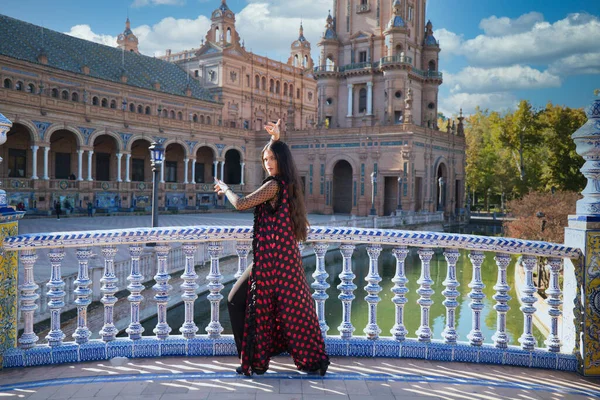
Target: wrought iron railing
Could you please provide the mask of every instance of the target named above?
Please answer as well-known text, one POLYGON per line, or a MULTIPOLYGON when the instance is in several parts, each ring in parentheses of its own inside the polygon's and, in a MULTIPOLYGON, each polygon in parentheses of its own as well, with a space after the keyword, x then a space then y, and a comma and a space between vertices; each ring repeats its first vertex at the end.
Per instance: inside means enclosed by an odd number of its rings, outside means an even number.
MULTIPOLYGON (((332 227, 313 227, 306 243, 313 248, 316 258, 313 287, 319 323, 331 355, 358 355, 426 358, 440 360, 470 361, 574 370, 578 362, 570 349, 561 349, 561 337, 558 328, 562 313, 561 290, 558 279, 564 259, 580 260, 582 251, 564 245, 506 238, 429 232, 332 227), (508 344, 506 324, 507 313, 519 310, 509 310, 506 271, 513 254, 521 254, 525 273, 522 303, 523 328, 519 348, 508 344), (388 337, 382 336, 377 311, 381 291, 378 259, 383 247, 390 247, 396 261, 392 302, 395 308, 395 323, 388 337), (343 314, 338 336, 328 336, 325 305, 331 280, 325 269, 325 254, 331 245, 338 246, 343 258, 343 269, 339 276, 341 282, 337 287, 343 314), (368 324, 363 328, 364 335, 356 335, 350 312, 356 287, 352 270, 352 257, 357 245, 365 245, 369 260, 365 300, 368 305, 368 324), (539 260, 544 260, 550 272, 550 288, 546 290, 551 326, 544 348, 536 348, 532 318, 536 311, 533 272, 539 260), (497 329, 490 343, 485 343, 481 331, 481 311, 485 307, 481 269, 484 251, 494 252, 497 269, 497 278, 494 310, 497 315, 497 329), (455 274, 460 250, 468 251, 473 275, 469 293, 472 323, 467 342, 460 342, 456 329, 457 297, 461 295, 455 274), (435 249, 443 250, 447 268, 444 292, 446 313, 442 341, 433 337, 429 313, 434 293, 430 265, 435 249), (411 247, 417 248, 421 263, 417 308, 407 304, 407 280, 404 270, 405 259, 411 247), (410 338, 404 323, 405 308, 422 316, 416 338, 410 338)), ((11 367, 105 359, 117 356, 136 357, 167 355, 231 355, 236 353, 232 337, 222 334, 219 312, 223 288, 220 261, 225 244, 235 243, 238 259, 237 278, 247 266, 252 234, 251 227, 192 227, 133 229, 20 235, 5 238, 4 251, 18 251, 22 269, 19 307, 23 322, 23 331, 18 340, 19 348, 4 352, 4 366, 11 367), (194 257, 200 244, 206 245, 210 258, 210 271, 207 277, 210 307, 210 322, 201 336, 193 317, 198 285, 194 257), (139 310, 142 304, 151 300, 144 292, 141 263, 145 243, 153 243, 156 263, 152 292, 158 320, 153 336, 143 336, 139 310), (114 318, 115 294, 124 289, 115 271, 115 258, 118 247, 130 257, 128 281, 129 323, 126 329, 128 338, 118 338, 114 318), (46 296, 50 317, 50 329, 43 345, 34 330, 34 316, 40 305, 39 287, 34 278, 34 269, 41 250, 48 250, 49 267, 46 296), (93 287, 99 285, 102 296, 104 323, 94 340, 87 322, 87 310, 93 298, 93 287), (174 244, 180 244, 184 260, 180 289, 175 292, 169 284, 169 257, 174 244), (74 342, 68 342, 61 328, 61 315, 66 309, 65 298, 71 300, 77 310, 77 327, 72 335, 74 342), (61 272, 66 252, 74 252, 78 267, 71 297, 65 289, 65 277, 61 272), (176 292, 185 307, 185 315, 179 326, 171 327, 166 323, 167 305, 176 292), (94 252, 102 255, 102 275, 90 276, 90 259, 94 252)), ((562 329, 572 329, 574 323, 568 322, 562 329)))

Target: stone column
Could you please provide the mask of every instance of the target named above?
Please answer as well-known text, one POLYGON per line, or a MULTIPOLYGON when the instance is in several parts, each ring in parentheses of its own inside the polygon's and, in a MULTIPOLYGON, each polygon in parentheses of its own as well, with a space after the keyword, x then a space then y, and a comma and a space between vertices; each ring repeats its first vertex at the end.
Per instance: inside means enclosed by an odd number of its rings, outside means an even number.
POLYGON ((352 117, 353 105, 353 84, 349 84, 347 85, 348 89, 348 98, 347 117, 352 117))
POLYGON ((373 115, 372 104, 373 106, 373 83, 371 82, 367 82, 367 110, 366 115, 373 115))
POLYGON ((48 162, 50 147, 48 146, 44 148, 44 174, 43 179, 45 180, 49 180, 48 169, 48 162))
POLYGON ((191 183, 195 184, 196 182, 195 172, 195 168, 196 160, 194 159, 192 159, 192 179, 191 183))
POLYGON ((566 258, 564 265, 563 321, 562 352, 576 354, 578 358, 577 366, 581 375, 600 377, 600 346, 597 329, 600 324, 600 270, 597 264, 597 255, 600 251, 600 166, 596 160, 600 155, 600 98, 597 98, 586 110, 588 121, 572 135, 577 153, 583 157, 585 161, 581 171, 587 179, 587 186, 582 192, 583 198, 577 201, 576 214, 569 216, 569 224, 565 231, 565 245, 580 249, 582 253, 580 258, 566 258))
POLYGON ((215 178, 219 178, 218 175, 218 163, 220 162, 216 161, 213 161, 214 176, 215 178))
POLYGON ((225 161, 223 160, 224 161, 220 161, 220 179, 224 181, 224 169, 225 161))
POLYGON ((93 181, 92 174, 92 158, 94 151, 92 150, 88 150, 88 176, 87 180, 89 181, 93 181))
POLYGON ((188 182, 188 166, 189 160, 190 159, 186 158, 184 160, 184 182, 182 183, 187 184, 188 182))
POLYGON ((242 162, 241 165, 241 177, 240 184, 242 185, 246 184, 244 182, 244 177, 245 163, 242 162))
POLYGON ((118 153, 116 154, 117 160, 117 182, 122 182, 122 181, 121 174, 122 176, 121 165, 122 153, 118 153))
POLYGON ((164 176, 164 172, 166 168, 166 163, 163 159, 163 162, 161 166, 160 167, 160 183, 165 183, 164 176))
POLYGON ((80 150, 77 150, 78 156, 78 174, 77 179, 78 181, 82 181, 83 179, 82 175, 83 173, 83 164, 82 166, 83 160, 83 156, 84 150, 80 150))
POLYGON ((131 154, 126 154, 126 158, 125 175, 125 182, 131 182, 130 172, 131 154))
POLYGON ((31 179, 35 180, 39 179, 37 175, 37 153, 39 146, 35 145, 33 145, 32 147, 31 145, 32 155, 32 174, 31 179))

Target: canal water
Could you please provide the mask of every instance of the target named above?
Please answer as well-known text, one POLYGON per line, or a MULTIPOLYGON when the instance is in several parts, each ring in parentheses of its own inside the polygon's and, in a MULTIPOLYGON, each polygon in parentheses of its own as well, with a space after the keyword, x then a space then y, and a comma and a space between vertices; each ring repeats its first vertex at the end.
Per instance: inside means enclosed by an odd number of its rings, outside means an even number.
MULTIPOLYGON (((382 290, 379 294, 381 299, 377 307, 377 322, 382 331, 381 336, 391 336, 390 332, 395 322, 395 306, 392 301, 394 295, 391 291, 394 285, 391 281, 395 274, 396 262, 390 247, 384 247, 378 262, 382 290)), ((355 329, 354 336, 362 336, 368 321, 368 304, 364 299, 367 294, 364 289, 369 267, 369 260, 365 246, 357 246, 352 259, 352 269, 356 277, 353 282, 358 286, 354 293, 355 299, 352 303, 351 320, 355 329)), ((327 253, 325 260, 330 288, 326 291, 329 296, 325 306, 326 320, 329 327, 328 335, 339 335, 338 327, 342 321, 342 305, 338 297, 340 291, 336 288, 340 283, 339 275, 342 270, 342 257, 338 249, 333 249, 327 253)), ((467 336, 472 327, 472 314, 469 305, 470 301, 468 284, 472 278, 472 267, 468 258, 468 252, 462 251, 457 264, 457 279, 460 283, 458 289, 461 294, 457 300, 459 304, 456 310, 456 327, 460 341, 468 342, 467 336)), ((409 281, 406 286, 409 290, 404 310, 404 324, 409 332, 408 337, 414 338, 420 323, 420 308, 417 302, 419 296, 416 292, 419 287, 417 281, 420 276, 421 265, 416 248, 412 248, 405 262, 405 274, 409 281)), ((442 303, 445 299, 441 292, 446 288, 442 285, 447 273, 446 262, 441 250, 437 250, 431 262, 431 276, 434 281, 432 287, 435 293, 432 297, 433 304, 430 310, 430 324, 434 339, 442 339, 441 335, 444 328, 446 311, 442 303)), ((481 318, 481 329, 487 343, 493 343, 492 336, 496 330, 497 313, 492 307, 496 303, 492 298, 497 277, 497 269, 492 253, 487 253, 482 268, 482 279, 485 286, 484 292, 486 296, 481 318)), ((508 282, 511 287, 509 304, 510 308, 507 318, 507 330, 510 344, 519 345, 518 339, 523 331, 523 315, 519 309, 520 305, 514 287, 514 272, 516 256, 507 269, 508 282)), ((205 334, 204 328, 210 323, 210 304, 204 293, 195 303, 195 321, 199 329, 199 334, 205 334)), ((184 305, 178 305, 168 311, 168 322, 176 335, 184 319, 184 305)), ((225 300, 233 284, 229 284, 221 292, 224 296, 220 309, 220 321, 224 329, 224 334, 231 334, 231 328, 225 300)), ((309 284, 313 282, 312 275, 316 267, 315 256, 304 257, 304 265, 309 284)), ((158 320, 154 317, 143 322, 146 334, 150 335, 158 320)), ((544 336, 534 326, 534 335, 538 346, 543 347, 544 336)), ((470 229, 468 233, 494 234, 476 229, 470 229)))

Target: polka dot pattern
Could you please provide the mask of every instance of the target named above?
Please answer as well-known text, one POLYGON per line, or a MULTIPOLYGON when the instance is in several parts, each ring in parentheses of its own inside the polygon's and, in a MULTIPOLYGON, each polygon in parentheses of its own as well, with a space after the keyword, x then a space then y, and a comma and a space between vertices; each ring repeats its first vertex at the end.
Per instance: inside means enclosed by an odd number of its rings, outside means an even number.
POLYGON ((251 370, 266 370, 269 365, 270 357, 287 351, 293 358, 298 369, 307 370, 316 370, 329 363, 315 308, 302 265, 302 260, 292 228, 289 207, 287 185, 276 178, 269 178, 278 180, 280 188, 276 205, 266 202, 256 207, 255 215, 253 248, 254 254, 254 265, 249 279, 248 300, 242 347, 242 369, 246 374, 251 370))

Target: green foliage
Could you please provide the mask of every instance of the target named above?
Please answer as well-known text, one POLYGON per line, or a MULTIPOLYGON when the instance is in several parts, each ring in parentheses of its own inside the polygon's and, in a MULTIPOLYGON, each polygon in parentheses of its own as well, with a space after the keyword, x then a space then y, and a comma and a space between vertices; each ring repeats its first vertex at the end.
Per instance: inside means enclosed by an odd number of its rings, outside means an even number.
POLYGON ((583 164, 583 160, 575 151, 575 145, 570 136, 585 123, 586 119, 583 110, 548 104, 545 109, 535 110, 528 101, 521 101, 515 111, 504 115, 479 109, 472 115, 465 119, 465 132, 467 148, 466 161, 466 182, 470 191, 474 191, 478 199, 490 195, 497 199, 504 192, 507 200, 520 198, 532 191, 549 191, 553 188, 559 191, 570 191, 581 192, 587 182, 579 170, 583 164))

